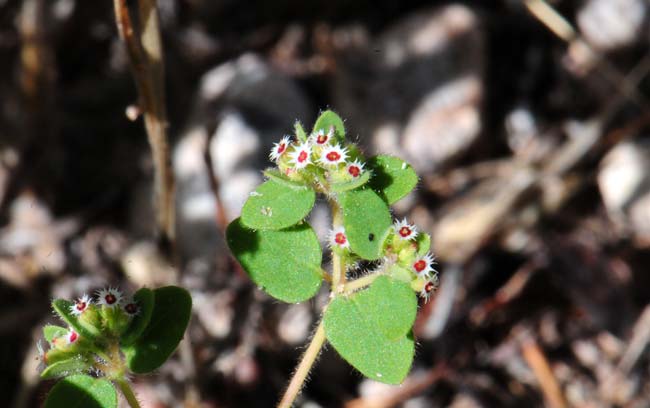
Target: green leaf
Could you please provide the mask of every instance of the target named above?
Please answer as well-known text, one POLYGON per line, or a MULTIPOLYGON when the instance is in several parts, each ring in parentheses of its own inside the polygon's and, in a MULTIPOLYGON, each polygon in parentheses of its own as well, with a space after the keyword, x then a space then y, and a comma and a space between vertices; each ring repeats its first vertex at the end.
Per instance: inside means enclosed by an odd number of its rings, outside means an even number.
POLYGON ((371 187, 380 194, 389 205, 394 203, 407 195, 418 184, 418 177, 416 173, 409 164, 398 158, 386 155, 378 155, 369 159, 367 163, 369 168, 373 170, 373 176, 370 182, 371 187))
POLYGON ((294 125, 295 134, 298 140, 302 142, 306 142, 307 140, 307 135, 300 121, 296 121, 294 125))
POLYGON ((146 288, 140 288, 133 296, 134 301, 137 302, 139 309, 139 313, 135 316, 127 329, 120 339, 121 345, 128 345, 134 342, 142 335, 150 321, 153 311, 155 300, 154 290, 146 288))
POLYGON ((408 284, 399 280, 392 279, 387 276, 380 276, 371 284, 369 288, 358 293, 355 298, 358 307, 367 312, 367 317, 372 320, 374 324, 385 337, 391 340, 397 339, 407 334, 411 329, 416 317, 417 309, 417 298, 414 292, 408 284))
POLYGON ((410 283, 414 278, 413 273, 398 264, 394 264, 390 266, 388 271, 388 275, 395 279, 406 283, 410 283))
POLYGON ((63 299, 55 299, 52 303, 53 308, 58 315, 78 333, 83 336, 92 339, 96 338, 100 333, 98 329, 92 325, 88 324, 84 324, 73 314, 71 310, 73 303, 63 299))
POLYGON ((47 325, 43 327, 43 332, 45 340, 50 344, 56 338, 66 335, 69 332, 66 328, 54 325, 47 325))
POLYGON ((63 379, 56 384, 49 393, 43 408, 117 408, 117 393, 111 382, 102 378, 95 378, 85 375, 73 375, 63 379))
POLYGON ((410 330, 415 318, 417 303, 415 296, 408 284, 385 277, 378 277, 368 289, 358 292, 348 297, 339 296, 331 302, 324 315, 324 322, 327 339, 345 360, 367 377, 384 383, 395 384, 401 383, 410 370, 414 354, 414 341, 410 330))
POLYGON ((240 219, 236 219, 228 226, 227 233, 228 245, 236 258, 256 285, 274 298, 291 303, 303 301, 313 297, 318 291, 322 282, 321 269, 322 253, 317 236, 309 224, 305 223, 278 231, 251 230, 245 227, 240 219))
POLYGON ((176 349, 184 334, 190 319, 192 306, 192 300, 190 294, 184 289, 174 286, 168 286, 154 290, 154 304, 151 318, 143 334, 133 344, 122 347, 129 369, 135 373, 145 373, 153 371, 162 365, 176 349))
POLYGON ((327 132, 333 127, 335 131, 335 136, 339 143, 343 143, 345 140, 345 127, 342 119, 334 112, 330 110, 325 110, 319 117, 316 121, 314 125, 313 132, 316 132, 321 129, 327 132))
POLYGON ((46 367, 41 374, 41 379, 48 379, 72 375, 73 374, 77 374, 89 370, 91 365, 89 361, 76 354, 75 357, 55 362, 46 367))
POLYGON ((341 193, 339 197, 339 203, 343 211, 343 221, 346 233, 348 237, 352 251, 361 257, 368 260, 379 259, 382 255, 382 246, 392 224, 389 209, 385 202, 371 189, 360 189, 341 193))
POLYGON ((307 186, 306 184, 296 181, 290 179, 281 173, 278 169, 274 168, 269 168, 262 173, 268 178, 273 181, 291 188, 306 188, 307 186))
POLYGON ((315 199, 315 191, 305 187, 290 186, 286 184, 281 184, 273 180, 268 180, 259 186, 255 191, 251 193, 242 210, 241 222, 249 228, 267 230, 277 230, 294 225, 303 220, 313 207, 315 199))
POLYGON ((423 232, 419 232, 415 239, 416 242, 418 246, 417 254, 421 256, 424 255, 430 250, 431 238, 429 234, 423 232))
POLYGON ((339 193, 355 189, 362 186, 367 183, 370 178, 370 171, 364 171, 360 176, 355 179, 346 182, 338 183, 334 183, 330 184, 330 190, 335 193, 339 193))

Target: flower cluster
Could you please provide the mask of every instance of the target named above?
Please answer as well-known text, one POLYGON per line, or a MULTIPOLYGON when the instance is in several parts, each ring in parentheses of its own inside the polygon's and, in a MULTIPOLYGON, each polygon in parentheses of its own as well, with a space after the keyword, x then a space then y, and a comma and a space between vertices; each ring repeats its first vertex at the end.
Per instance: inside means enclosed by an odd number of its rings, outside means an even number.
POLYGON ((52 325, 46 326, 45 337, 50 346, 48 350, 39 349, 40 358, 45 370, 56 363, 70 360, 72 358, 79 363, 78 366, 85 366, 89 370, 94 369, 99 357, 95 356, 96 350, 103 348, 107 342, 118 341, 131 325, 134 317, 140 313, 140 304, 130 296, 125 296, 118 288, 111 287, 97 290, 94 297, 84 294, 72 302, 58 299, 53 302, 54 311, 68 324, 68 328, 52 325))
POLYGON ((279 170, 286 176, 295 180, 310 181, 312 176, 325 175, 333 182, 342 182, 351 181, 360 177, 365 173, 364 164, 358 152, 350 146, 341 145, 335 136, 335 131, 332 126, 329 130, 323 129, 316 130, 303 141, 293 141, 290 136, 286 135, 273 146, 269 158, 278 165, 279 170))
POLYGON ((108 288, 104 288, 96 291, 96 298, 94 299, 85 294, 78 298, 70 308, 71 313, 77 316, 81 316, 85 312, 95 306, 101 308, 118 308, 122 310, 127 317, 131 318, 139 313, 139 308, 136 302, 131 297, 127 297, 120 291, 116 288, 110 287, 108 288))
MULTIPOLYGON (((438 286, 438 273, 434 268, 435 258, 428 250, 428 235, 427 239, 427 248, 423 249, 423 244, 417 240, 419 234, 416 227, 405 219, 394 223, 392 232, 387 239, 387 244, 385 249, 386 255, 383 266, 386 270, 394 272, 395 277, 408 281, 416 292, 427 301, 432 293, 438 286)), ((330 248, 343 254, 349 254, 350 246, 344 227, 341 226, 329 232, 328 241, 330 248)))
POLYGON ((435 259, 433 255, 428 251, 429 243, 429 239, 428 235, 419 233, 414 225, 409 223, 405 218, 394 223, 392 233, 387 240, 386 251, 388 255, 387 259, 391 260, 397 266, 399 271, 408 271, 412 288, 419 292, 420 296, 427 300, 438 285, 438 272, 434 269, 435 259))

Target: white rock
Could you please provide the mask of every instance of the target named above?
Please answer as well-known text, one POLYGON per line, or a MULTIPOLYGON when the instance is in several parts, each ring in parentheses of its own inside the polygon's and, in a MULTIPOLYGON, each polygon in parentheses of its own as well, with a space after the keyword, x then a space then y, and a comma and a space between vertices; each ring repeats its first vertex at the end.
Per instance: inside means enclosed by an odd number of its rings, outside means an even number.
POLYGON ((428 172, 433 170, 445 161, 454 157, 465 150, 477 138, 481 125, 480 116, 476 103, 481 97, 481 84, 478 77, 470 76, 450 82, 428 94, 412 114, 404 130, 403 141, 404 148, 411 163, 418 172, 428 172))
POLYGON ((648 5, 647 0, 590 0, 577 12, 577 21, 579 29, 589 43, 594 47, 602 51, 606 51, 630 45, 639 40, 642 27, 646 18, 648 5))

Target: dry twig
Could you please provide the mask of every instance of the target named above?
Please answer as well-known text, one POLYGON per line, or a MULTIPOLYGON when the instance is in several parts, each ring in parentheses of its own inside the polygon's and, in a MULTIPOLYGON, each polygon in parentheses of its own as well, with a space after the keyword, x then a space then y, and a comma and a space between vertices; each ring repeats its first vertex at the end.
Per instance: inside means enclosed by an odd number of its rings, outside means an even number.
POLYGON ((157 220, 162 242, 173 243, 175 235, 174 188, 174 179, 170 163, 169 145, 166 132, 167 124, 165 105, 163 53, 160 36, 158 14, 154 0, 138 0, 139 25, 140 33, 136 34, 126 0, 114 0, 116 20, 119 34, 125 45, 138 92, 140 109, 144 114, 144 120, 149 142, 153 153, 155 172, 155 201, 157 205, 157 220))

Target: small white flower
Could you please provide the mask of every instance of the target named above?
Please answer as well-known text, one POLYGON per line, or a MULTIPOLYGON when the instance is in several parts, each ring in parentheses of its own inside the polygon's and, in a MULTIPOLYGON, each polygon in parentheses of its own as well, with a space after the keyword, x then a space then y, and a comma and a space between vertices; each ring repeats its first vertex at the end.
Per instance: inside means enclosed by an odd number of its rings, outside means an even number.
POLYGON ((312 143, 319 146, 323 146, 327 144, 331 141, 334 136, 334 129, 332 126, 326 134, 324 129, 321 129, 312 133, 310 136, 312 143))
POLYGON ((361 163, 358 159, 346 165, 346 172, 354 178, 356 178, 360 176, 364 170, 364 163, 361 163))
POLYGON ((349 248, 349 243, 344 227, 340 226, 335 229, 330 231, 328 235, 329 235, 329 243, 330 247, 338 247, 344 249, 349 248))
POLYGON ((140 312, 140 308, 136 301, 131 298, 129 298, 123 302, 122 308, 127 315, 131 317, 133 317, 139 314, 140 312))
POLYGON ((321 155, 319 159, 320 163, 327 166, 336 166, 341 163, 344 163, 347 157, 347 148, 343 148, 337 144, 335 145, 327 146, 323 148, 321 155))
POLYGON ((420 277, 425 278, 431 278, 432 274, 436 272, 434 268, 433 269, 434 257, 428 252, 426 255, 418 257, 413 261, 412 266, 413 271, 420 277))
POLYGON ((271 152, 269 156, 272 161, 277 161, 287 150, 291 144, 290 136, 285 135, 279 142, 275 143, 271 150, 271 152))
POLYGON ((110 307, 115 307, 119 305, 123 300, 123 296, 121 292, 117 288, 113 288, 109 287, 109 288, 102 289, 97 292, 98 302, 100 306, 104 305, 110 307))
POLYGON ((417 228, 413 225, 408 223, 405 217, 404 219, 395 223, 394 226, 395 233, 400 239, 407 240, 411 240, 415 239, 418 233, 417 228))
POLYGON ((304 168, 311 163, 311 145, 303 143, 294 146, 294 150, 290 153, 291 162, 296 169, 300 169, 304 168))
POLYGON ((79 337, 78 333, 72 329, 70 329, 70 330, 66 337, 68 344, 71 344, 77 341, 79 337))
POLYGON ((425 284, 422 290, 421 289, 420 296, 425 299, 424 300, 426 304, 430 298, 430 297, 438 285, 438 279, 437 275, 433 275, 425 284))
POLYGON ((84 295, 77 299, 74 304, 70 306, 70 310, 72 314, 76 315, 80 315, 92 304, 92 300, 88 295, 84 294, 84 295))

